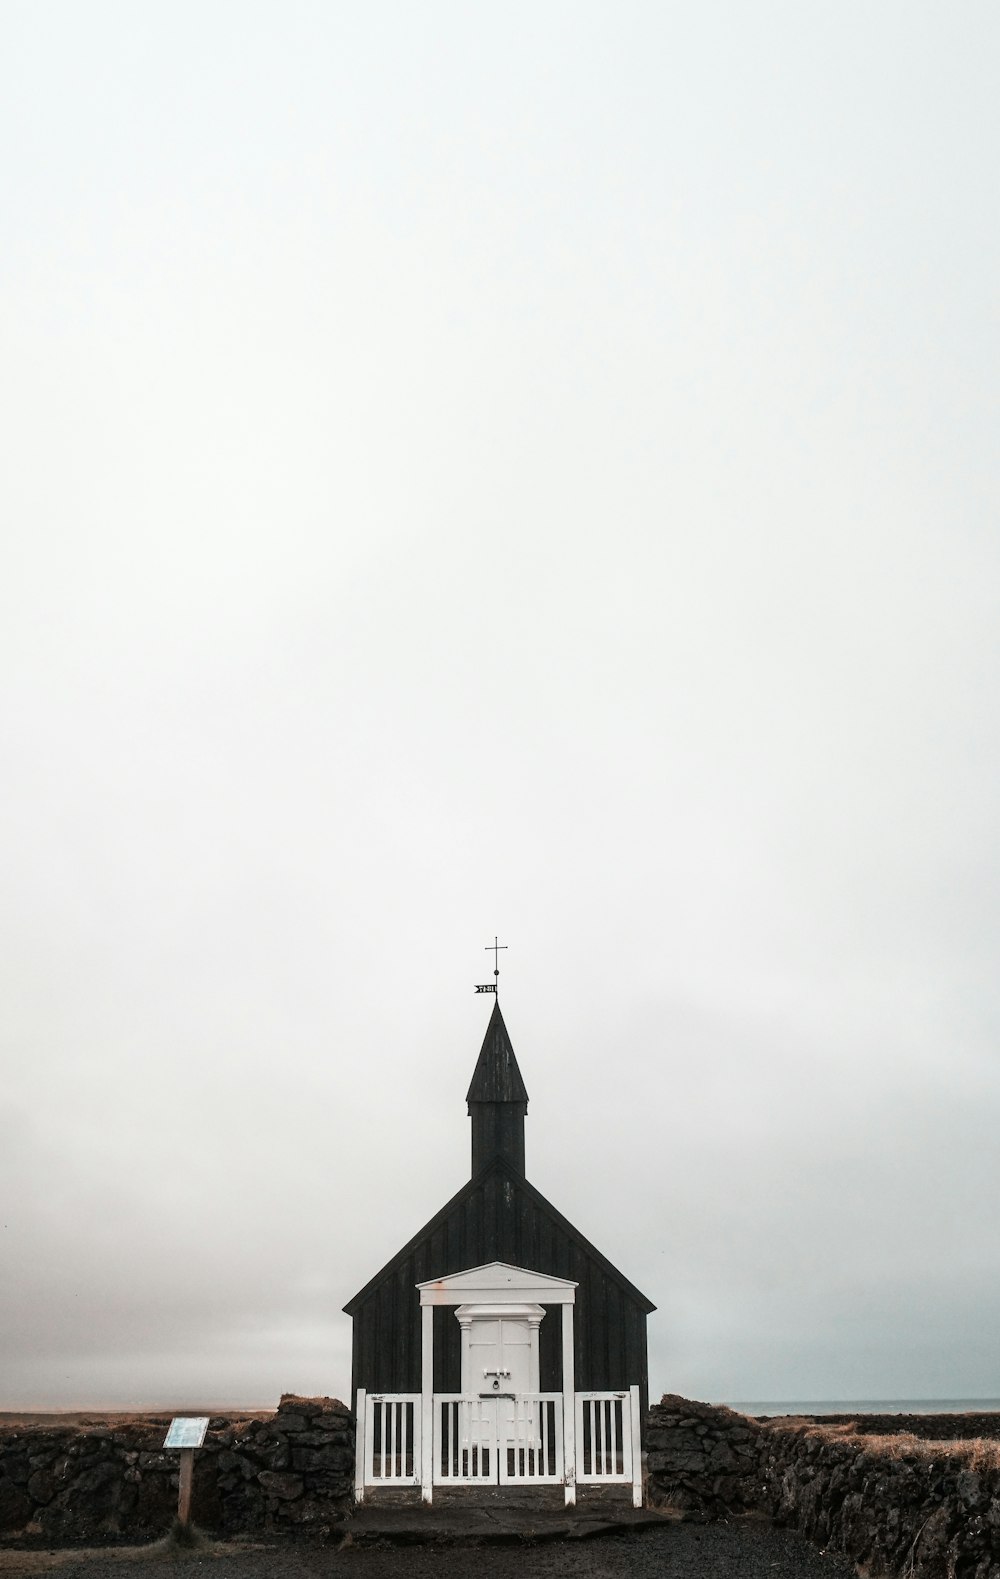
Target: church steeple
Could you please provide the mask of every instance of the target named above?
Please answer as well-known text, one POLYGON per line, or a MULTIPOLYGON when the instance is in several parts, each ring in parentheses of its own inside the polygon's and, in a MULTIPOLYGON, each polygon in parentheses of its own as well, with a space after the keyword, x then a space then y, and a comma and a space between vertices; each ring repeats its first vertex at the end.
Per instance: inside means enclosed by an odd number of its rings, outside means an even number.
POLYGON ((523 1176, 525 1172, 524 1120, 527 1112, 528 1096, 499 1006, 496 1001, 488 1026, 467 1096, 468 1109, 472 1122, 472 1173, 474 1177, 499 1157, 503 1157, 523 1176))

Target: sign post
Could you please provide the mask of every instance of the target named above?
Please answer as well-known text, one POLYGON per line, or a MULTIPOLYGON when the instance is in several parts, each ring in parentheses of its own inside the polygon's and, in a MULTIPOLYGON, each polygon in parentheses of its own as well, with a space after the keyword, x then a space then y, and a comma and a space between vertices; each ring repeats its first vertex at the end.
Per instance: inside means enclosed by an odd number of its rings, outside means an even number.
POLYGON ((209 1417, 176 1417, 171 1422, 164 1444, 164 1449, 180 1450, 178 1508, 177 1521, 180 1528, 185 1531, 190 1525, 190 1517, 193 1477, 194 1451, 203 1445, 209 1422, 209 1417))
POLYGON ((190 1522, 190 1511, 193 1474, 194 1449, 190 1448, 180 1449, 179 1474, 178 1522, 183 1527, 187 1527, 190 1522))

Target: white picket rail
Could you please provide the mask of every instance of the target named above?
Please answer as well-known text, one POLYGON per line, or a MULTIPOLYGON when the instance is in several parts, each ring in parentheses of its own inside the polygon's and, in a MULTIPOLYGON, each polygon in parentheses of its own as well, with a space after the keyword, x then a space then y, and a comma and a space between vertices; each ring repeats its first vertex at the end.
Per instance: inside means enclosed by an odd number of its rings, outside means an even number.
POLYGON ((496 1407, 492 1400, 458 1394, 434 1394, 434 1424, 433 1483, 451 1485, 497 1483, 496 1407))
POLYGON ((562 1393, 539 1393, 497 1397, 459 1394, 434 1394, 435 1435, 433 1465, 433 1483, 449 1485, 533 1483, 563 1484, 562 1393))
POLYGON ((420 1485, 421 1478, 420 1394, 377 1394, 358 1389, 357 1413, 359 1421, 363 1420, 363 1431, 358 1432, 356 1483, 355 1489, 357 1500, 362 1500, 365 1487, 420 1485))
POLYGON ((576 1393, 576 1432, 577 1482, 598 1484, 632 1483, 634 1505, 642 1506, 640 1425, 638 1388, 634 1386, 626 1391, 581 1391, 576 1393))
POLYGON ((498 1466, 500 1484, 562 1484, 564 1480, 563 1395, 558 1393, 516 1394, 512 1419, 505 1420, 501 1417, 503 1437, 498 1466))

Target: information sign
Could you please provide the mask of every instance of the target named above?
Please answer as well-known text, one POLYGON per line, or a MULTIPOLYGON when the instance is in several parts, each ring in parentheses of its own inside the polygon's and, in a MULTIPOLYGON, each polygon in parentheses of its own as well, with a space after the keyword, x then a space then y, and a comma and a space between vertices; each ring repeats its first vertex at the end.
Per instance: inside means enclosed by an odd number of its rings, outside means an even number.
POLYGON ((209 1422, 209 1417, 177 1417, 172 1420, 163 1445, 165 1449, 189 1449, 200 1448, 204 1442, 209 1422))

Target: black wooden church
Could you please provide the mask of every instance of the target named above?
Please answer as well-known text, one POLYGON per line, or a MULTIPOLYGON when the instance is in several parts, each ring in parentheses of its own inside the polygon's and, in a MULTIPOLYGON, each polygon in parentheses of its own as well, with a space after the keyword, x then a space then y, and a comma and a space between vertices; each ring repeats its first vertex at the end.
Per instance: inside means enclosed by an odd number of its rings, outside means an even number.
POLYGON ((624 1480, 638 1477, 638 1420, 646 1413, 648 1389, 646 1319, 654 1304, 526 1179, 524 1130, 528 1095, 498 1002, 494 1006, 466 1099, 472 1127, 472 1177, 343 1308, 353 1318, 353 1379, 359 1419, 359 1497, 365 1484, 422 1484, 429 1502, 432 1484, 533 1480, 564 1483, 571 1502, 577 1480, 624 1480), (367 1407, 367 1471, 361 1468, 361 1421, 367 1407), (422 1407, 423 1467, 419 1468, 422 1407), (627 1441, 632 1420, 634 1453, 627 1441))

